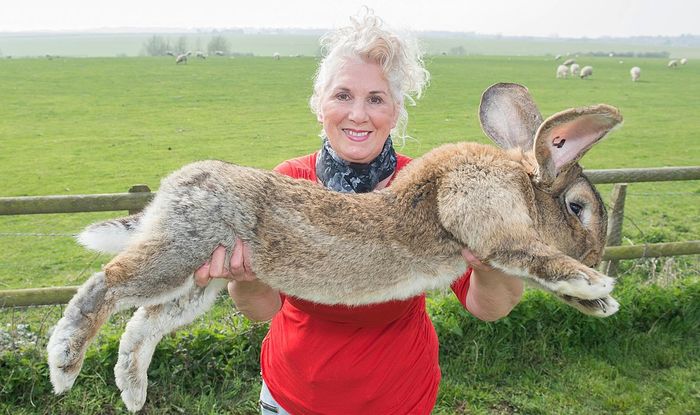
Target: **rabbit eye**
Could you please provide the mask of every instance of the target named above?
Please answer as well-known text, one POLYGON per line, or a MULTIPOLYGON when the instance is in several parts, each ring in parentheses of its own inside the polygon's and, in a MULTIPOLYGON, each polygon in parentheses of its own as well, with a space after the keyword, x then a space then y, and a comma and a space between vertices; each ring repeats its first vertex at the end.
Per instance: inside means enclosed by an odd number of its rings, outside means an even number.
POLYGON ((572 213, 577 216, 581 216, 580 215, 583 210, 583 206, 577 203, 571 202, 569 202, 568 205, 569 208, 572 213))

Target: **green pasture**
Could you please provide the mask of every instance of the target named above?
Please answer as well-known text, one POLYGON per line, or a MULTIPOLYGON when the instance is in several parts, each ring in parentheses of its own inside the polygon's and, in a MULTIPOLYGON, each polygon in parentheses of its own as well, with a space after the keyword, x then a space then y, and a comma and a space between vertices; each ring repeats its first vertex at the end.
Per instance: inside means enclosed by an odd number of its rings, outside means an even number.
MULTIPOLYGON (((156 191, 161 177, 188 162, 211 158, 270 169, 283 160, 318 149, 320 128, 307 106, 315 58, 228 58, 192 60, 186 65, 175 65, 171 58, 0 59, 0 197, 125 192, 132 184, 146 184, 156 191)), ((459 308, 453 298, 436 294, 429 303, 439 333, 444 377, 436 413, 690 414, 700 412, 700 321, 697 256, 670 260, 624 262, 620 284, 623 309, 617 316, 601 321, 582 316, 537 292, 530 292, 509 318, 497 323, 479 323, 459 308), (666 289, 652 283, 665 278, 666 289)), ((410 111, 409 139, 399 151, 417 157, 437 145, 460 140, 489 141, 479 129, 477 109, 481 92, 494 82, 517 82, 528 86, 545 117, 566 108, 604 102, 619 107, 626 123, 582 160, 585 169, 700 165, 700 125, 697 114, 700 91, 700 66, 693 63, 671 70, 659 59, 578 58, 581 66, 592 65, 595 71, 590 79, 554 79, 557 63, 550 57, 432 57, 426 61, 432 75, 431 87, 410 111), (641 82, 632 83, 628 71, 633 64, 642 67, 641 82)), ((164 341, 155 355, 146 413, 253 413, 258 377, 256 355, 265 328, 231 315, 230 302, 223 297, 212 315, 164 341)), ((85 252, 70 237, 95 220, 120 216, 126 212, 0 216, 0 289, 78 285, 109 258, 85 252)), ((41 349, 0 355, 0 413, 29 414, 60 413, 124 413, 111 372, 125 315, 117 316, 90 351, 84 371, 70 395, 51 398, 41 349)), ((700 182, 630 184, 626 207, 624 243, 663 242, 700 239, 700 182)), ((14 330, 18 322, 28 322, 40 335, 34 343, 43 348, 47 328, 60 317, 60 306, 17 310, 0 310, 0 324, 14 330)), ((606 199, 611 186, 599 186, 606 199)))
MULTIPOLYGON (((133 184, 144 183, 156 191, 160 178, 186 163, 199 159, 214 158, 269 169, 283 160, 318 149, 320 128, 307 106, 316 61, 312 58, 249 58, 192 60, 186 65, 175 65, 170 58, 106 58, 102 59, 17 59, 0 61, 0 196, 13 196, 125 192, 133 184)), ((619 107, 626 120, 623 126, 582 160, 586 168, 683 166, 700 164, 700 125, 697 121, 697 98, 700 94, 700 67, 695 64, 668 70, 664 60, 628 60, 624 65, 607 58, 580 60, 581 65, 592 64, 595 74, 589 79, 555 79, 556 63, 550 58, 520 58, 486 57, 475 58, 435 57, 426 62, 432 74, 431 85, 416 106, 410 108, 409 134, 413 137, 400 150, 415 157, 439 144, 461 140, 488 141, 479 128, 477 109, 481 91, 497 81, 519 82, 529 87, 545 116, 566 108, 604 102, 619 107), (627 72, 632 64, 642 67, 642 81, 633 84, 627 72)), ((69 236, 97 218, 120 216, 125 212, 115 213, 0 217, 0 289, 38 287, 79 283, 100 261, 76 246, 69 236)), ((700 185, 696 182, 633 184, 629 190, 625 236, 631 241, 668 241, 697 239, 700 234, 700 185)), ((610 186, 600 187, 605 196, 610 186)))

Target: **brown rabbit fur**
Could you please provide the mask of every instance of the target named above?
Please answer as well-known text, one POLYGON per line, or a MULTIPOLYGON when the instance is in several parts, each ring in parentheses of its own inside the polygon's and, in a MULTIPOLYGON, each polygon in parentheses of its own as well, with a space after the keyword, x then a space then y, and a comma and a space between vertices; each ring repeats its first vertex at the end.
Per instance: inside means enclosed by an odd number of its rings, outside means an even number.
POLYGON ((56 394, 69 389, 79 373, 87 346, 105 320, 116 310, 132 306, 140 306, 122 337, 115 376, 128 410, 140 410, 146 399, 146 371, 156 345, 162 336, 206 311, 225 284, 216 280, 204 289, 196 286, 191 275, 220 243, 230 249, 238 237, 250 246, 252 268, 260 280, 289 295, 324 304, 358 305, 411 297, 433 288, 448 286, 467 269, 460 252, 465 247, 495 268, 526 279, 587 314, 605 317, 617 311, 617 303, 610 295, 614 280, 592 269, 602 258, 606 231, 606 211, 600 197, 576 163, 585 151, 623 120, 615 108, 602 104, 558 113, 543 122, 526 88, 515 84, 495 84, 482 97, 480 117, 485 132, 505 149, 474 143, 444 144, 410 163, 385 190, 363 194, 335 193, 308 181, 296 180, 271 172, 214 161, 196 162, 164 178, 158 193, 142 215, 93 225, 84 232, 83 244, 95 248, 89 237, 109 238, 115 228, 130 228, 124 250, 79 289, 51 337, 48 348, 51 378, 56 394))

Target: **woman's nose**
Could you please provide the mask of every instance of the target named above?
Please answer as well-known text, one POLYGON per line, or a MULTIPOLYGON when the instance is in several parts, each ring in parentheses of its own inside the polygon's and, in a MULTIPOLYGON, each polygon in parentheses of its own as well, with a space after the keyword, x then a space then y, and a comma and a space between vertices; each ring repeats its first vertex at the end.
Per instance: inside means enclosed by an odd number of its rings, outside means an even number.
POLYGON ((365 107, 365 103, 361 100, 356 100, 353 104, 350 110, 349 119, 352 121, 359 123, 366 121, 368 119, 368 115, 365 107))

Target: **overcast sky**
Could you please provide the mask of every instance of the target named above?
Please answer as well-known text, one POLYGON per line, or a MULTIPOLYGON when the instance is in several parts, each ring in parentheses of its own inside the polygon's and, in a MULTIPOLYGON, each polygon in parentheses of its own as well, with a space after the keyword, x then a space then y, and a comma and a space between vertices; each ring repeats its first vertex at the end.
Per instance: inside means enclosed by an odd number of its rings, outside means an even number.
POLYGON ((543 0, 361 0, 230 0, 226 1, 204 0, 189 1, 187 5, 171 0, 6 0, 0 8, 0 32, 48 30, 76 30, 118 28, 239 28, 246 27, 285 28, 331 28, 346 24, 350 15, 355 15, 362 5, 367 5, 394 28, 418 31, 437 30, 509 35, 580 37, 700 34, 700 0, 571 0, 565 1, 543 0))

